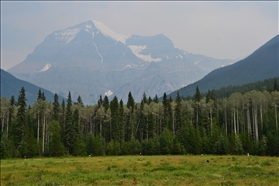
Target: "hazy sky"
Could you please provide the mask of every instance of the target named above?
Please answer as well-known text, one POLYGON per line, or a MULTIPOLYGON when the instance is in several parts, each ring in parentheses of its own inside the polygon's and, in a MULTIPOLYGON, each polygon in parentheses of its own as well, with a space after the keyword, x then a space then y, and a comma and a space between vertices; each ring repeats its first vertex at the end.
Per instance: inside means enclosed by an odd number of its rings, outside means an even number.
POLYGON ((274 36, 278 34, 278 2, 274 1, 268 2, 168 2, 149 2, 145 1, 141 2, 94 2, 90 1, 80 2, 69 1, 55 2, 5 2, 1 1, 1 67, 5 70, 23 61, 27 55, 33 52, 34 48, 44 40, 46 36, 57 30, 69 27, 91 19, 99 21, 117 33, 126 34, 150 35, 163 34, 170 38, 173 42, 175 47, 185 50, 192 53, 203 54, 211 57, 237 59, 247 56, 274 36))

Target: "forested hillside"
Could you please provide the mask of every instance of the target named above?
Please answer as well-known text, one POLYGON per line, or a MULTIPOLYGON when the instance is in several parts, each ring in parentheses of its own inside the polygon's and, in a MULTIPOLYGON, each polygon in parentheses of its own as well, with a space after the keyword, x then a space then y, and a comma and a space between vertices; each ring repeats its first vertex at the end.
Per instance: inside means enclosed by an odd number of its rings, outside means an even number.
MULTIPOLYGON (((279 35, 277 35, 260 47, 247 57, 231 65, 220 68, 214 70, 198 81, 194 83, 182 88, 178 90, 181 96, 190 96, 194 95, 196 86, 198 86, 203 93, 209 89, 220 89, 220 88, 232 85, 233 86, 237 86, 264 80, 269 78, 273 78, 278 77, 279 73, 279 58, 278 54, 279 48, 279 35)), ((172 92, 174 93, 169 94, 170 96, 175 97, 177 92, 172 92)))
POLYGON ((207 95, 202 96, 197 86, 194 98, 189 100, 182 100, 178 93, 174 101, 164 94, 163 101, 159 102, 157 97, 152 99, 144 94, 140 103, 135 102, 131 93, 128 94, 128 100, 126 104, 116 97, 110 102, 107 96, 101 97, 96 105, 84 105, 80 96, 76 101, 72 100, 70 91, 67 99, 60 104, 56 93, 52 102, 46 101, 42 91, 38 93, 37 101, 31 106, 27 107, 24 87, 20 90, 20 94, 17 100, 13 97, 9 100, 5 97, 1 97, 1 158, 45 156, 61 156, 65 155, 86 156, 140 154, 146 155, 173 154, 245 154, 279 156, 279 145, 278 112, 279 99, 278 84, 275 80, 274 85, 269 91, 259 91, 253 90, 242 94, 237 92, 223 98, 217 98, 211 90, 207 95))

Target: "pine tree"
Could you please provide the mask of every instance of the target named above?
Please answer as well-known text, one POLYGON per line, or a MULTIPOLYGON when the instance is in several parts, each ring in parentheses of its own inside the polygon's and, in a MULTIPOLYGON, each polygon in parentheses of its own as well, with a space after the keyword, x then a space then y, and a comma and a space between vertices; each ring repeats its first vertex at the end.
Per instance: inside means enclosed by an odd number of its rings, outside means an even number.
POLYGON ((196 88, 195 96, 194 94, 195 109, 195 118, 196 128, 198 128, 199 124, 199 115, 200 111, 199 106, 201 98, 201 96, 198 86, 196 88))
POLYGON ((54 95, 53 110, 53 119, 57 121, 59 120, 59 112, 60 108, 58 98, 58 96, 56 92, 54 95))
POLYGON ((119 138, 119 106, 117 97, 115 96, 113 100, 110 102, 111 116, 111 132, 112 138, 114 141, 118 141, 118 143, 120 139, 119 138))
POLYGON ((77 99, 77 104, 80 104, 83 108, 84 106, 81 96, 79 95, 77 99))
POLYGON ((157 94, 156 94, 153 100, 153 102, 158 103, 159 103, 159 100, 157 94))
POLYGON ((103 103, 104 109, 105 107, 105 113, 109 108, 109 100, 107 96, 108 95, 105 95, 103 103))
POLYGON ((18 105, 17 120, 17 124, 16 122, 14 137, 16 149, 20 150, 18 149, 20 148, 23 141, 23 140, 25 132, 27 126, 26 121, 26 106, 27 106, 26 102, 27 100, 25 94, 25 90, 23 86, 20 91, 20 93, 18 99, 18 105))
POLYGON ((119 107, 119 139, 122 144, 124 142, 125 132, 125 118, 124 107, 123 102, 124 101, 120 100, 119 107))
POLYGON ((46 99, 46 98, 44 94, 44 92, 42 92, 42 100, 45 101, 46 99))
POLYGON ((38 94, 37 100, 42 99, 42 96, 41 89, 39 89, 38 94))
POLYGON ((163 98, 163 118, 162 129, 163 129, 168 126, 169 120, 169 111, 168 109, 169 101, 167 97, 166 93, 164 93, 163 98))
POLYGON ((128 95, 127 108, 129 108, 131 111, 132 114, 134 111, 135 102, 133 97, 130 91, 128 95))
POLYGON ((182 126, 182 117, 181 110, 182 106, 181 103, 182 101, 179 95, 179 92, 177 92, 176 103, 174 118, 175 116, 175 133, 180 130, 181 130, 182 126))
POLYGON ((274 80, 273 91, 279 91, 279 86, 277 80, 276 79, 274 80))
POLYGON ((71 154, 72 152, 73 145, 74 141, 73 140, 73 136, 74 130, 72 120, 72 104, 71 93, 69 92, 67 101, 66 114, 65 127, 64 144, 68 151, 68 154, 71 154))
POLYGON ((98 101, 98 106, 99 108, 102 104, 103 106, 103 100, 101 94, 100 97, 98 101))
POLYGON ((144 103, 148 103, 147 97, 144 91, 143 98, 142 99, 144 103))

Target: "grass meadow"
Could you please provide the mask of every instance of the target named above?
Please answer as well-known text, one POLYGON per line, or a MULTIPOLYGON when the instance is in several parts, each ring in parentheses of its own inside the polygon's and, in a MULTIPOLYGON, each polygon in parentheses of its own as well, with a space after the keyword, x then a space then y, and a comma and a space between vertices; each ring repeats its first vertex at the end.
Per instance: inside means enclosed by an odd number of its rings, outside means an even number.
POLYGON ((170 156, 114 156, 92 157, 72 157, 50 158, 14 159, 7 159, 1 160, 1 185, 40 185, 44 186, 59 185, 154 185, 202 185, 220 185, 224 186, 241 185, 279 185, 279 157, 239 156, 220 156, 206 155, 192 156, 188 155, 182 156, 170 156))

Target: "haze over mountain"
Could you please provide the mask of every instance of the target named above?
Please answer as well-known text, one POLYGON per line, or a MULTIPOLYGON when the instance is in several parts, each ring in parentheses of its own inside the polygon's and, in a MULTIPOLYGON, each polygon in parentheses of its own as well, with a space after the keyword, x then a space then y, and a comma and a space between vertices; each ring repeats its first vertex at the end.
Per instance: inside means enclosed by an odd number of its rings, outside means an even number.
POLYGON ((199 87, 200 92, 207 92, 208 90, 217 89, 231 85, 242 85, 263 80, 270 78, 279 77, 279 34, 271 39, 266 43, 259 48, 250 55, 244 59, 237 62, 231 65, 214 70, 200 80, 196 82, 171 93, 170 96, 175 99, 178 90, 180 96, 190 96, 194 94, 197 86, 199 87))
POLYGON ((134 35, 128 36, 116 33, 111 30, 100 22, 90 20, 62 30, 55 31, 46 37, 44 41, 36 47, 32 53, 28 55, 24 61, 13 67, 7 71, 18 78, 25 80, 66 97, 70 90, 75 101, 79 94, 85 104, 95 104, 101 95, 107 95, 112 99, 115 95, 120 99, 126 102, 130 90, 136 102, 140 101, 144 92, 149 96, 153 97, 156 95, 161 96, 164 92, 169 93, 191 83, 201 78, 214 69, 231 64, 233 60, 225 59, 223 60, 211 58, 203 55, 189 53, 181 49, 175 48, 171 40, 164 35, 160 34, 153 36, 144 36, 134 35))
MULTIPOLYGON (((37 99, 40 88, 42 93, 43 91, 47 101, 53 102, 54 100, 54 94, 51 92, 47 90, 37 86, 25 81, 18 79, 9 73, 5 71, 2 69, 0 69, 1 75, 1 83, 0 88, 1 86, 1 92, 0 97, 4 97, 4 96, 8 99, 10 99, 13 94, 14 96, 16 101, 17 101, 19 93, 22 87, 24 87, 26 92, 25 92, 27 100, 27 104, 29 105, 33 105, 33 104, 37 99)), ((59 97, 59 102, 62 102, 62 99, 66 99, 60 96, 59 97)))

